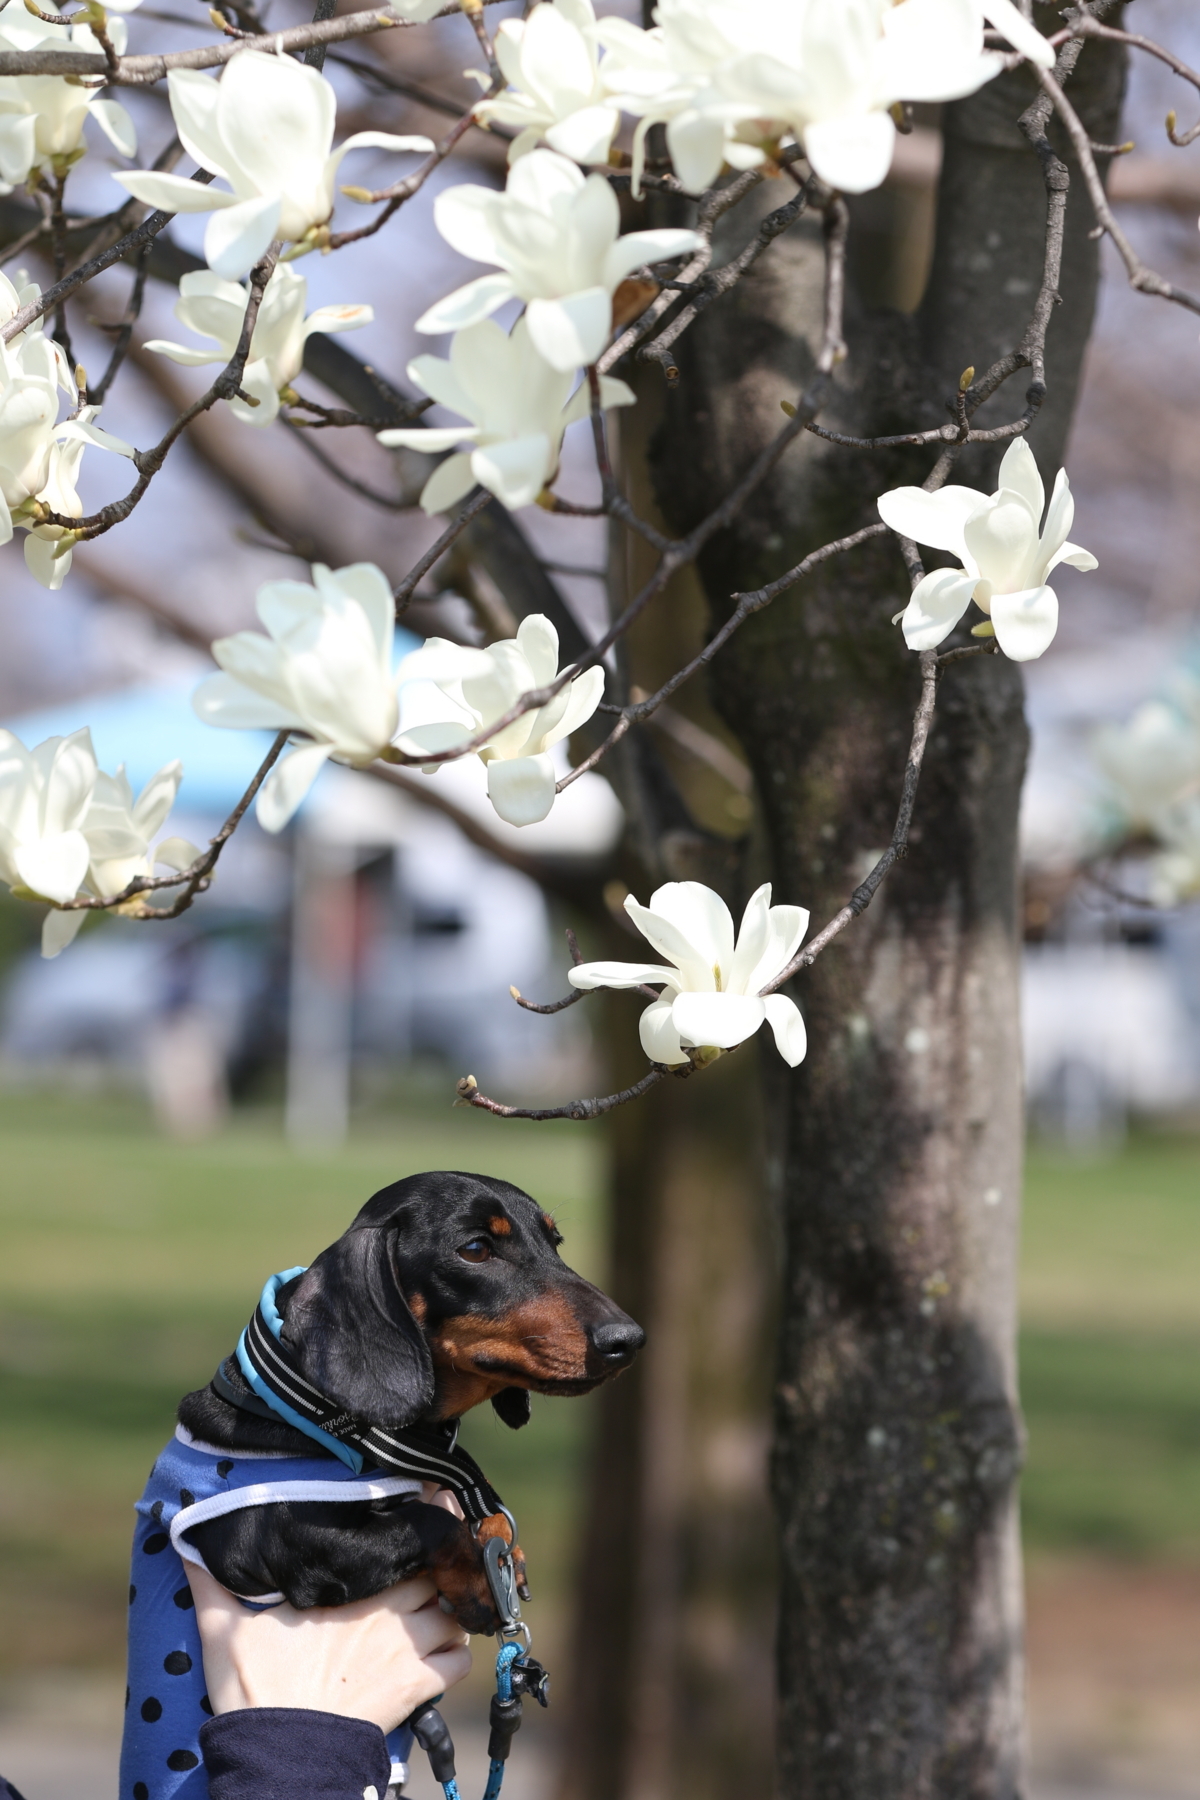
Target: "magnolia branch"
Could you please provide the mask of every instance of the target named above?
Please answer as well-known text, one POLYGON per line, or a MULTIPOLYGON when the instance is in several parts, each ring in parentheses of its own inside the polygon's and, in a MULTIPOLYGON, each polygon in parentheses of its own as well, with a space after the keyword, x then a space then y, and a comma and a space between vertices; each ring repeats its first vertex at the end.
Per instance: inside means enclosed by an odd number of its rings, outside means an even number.
POLYGON ((795 584, 815 567, 832 557, 887 532, 885 524, 874 524, 826 545, 811 553, 792 569, 761 589, 731 596, 735 603, 734 611, 701 652, 669 678, 654 694, 619 709, 619 721, 603 742, 556 784, 556 791, 560 792, 599 763, 633 725, 648 719, 691 677, 709 664, 745 621, 795 584))
POLYGON ((72 518, 42 506, 38 521, 62 527, 65 535, 59 541, 63 546, 104 534, 132 514, 165 461, 170 449, 191 422, 223 399, 240 398, 252 406, 259 403, 243 391, 241 385, 263 296, 278 259, 281 246, 276 242, 250 273, 250 286, 242 327, 234 354, 205 393, 177 417, 157 445, 150 450, 134 452, 133 460, 139 479, 125 497, 86 517, 72 518))
MULTIPOLYGON (((245 48, 263 48, 264 37, 256 34, 221 44, 212 44, 174 53, 121 56, 111 61, 106 55, 62 51, 0 51, 0 77, 43 76, 101 76, 108 85, 147 86, 162 80, 174 69, 200 70, 224 66, 245 48)), ((267 34, 269 45, 281 55, 376 34, 383 30, 412 29, 412 23, 388 7, 316 21, 267 34)), ((444 7, 437 17, 457 15, 460 9, 457 3, 444 7)), ((497 4, 500 0, 478 0, 481 5, 497 4)))

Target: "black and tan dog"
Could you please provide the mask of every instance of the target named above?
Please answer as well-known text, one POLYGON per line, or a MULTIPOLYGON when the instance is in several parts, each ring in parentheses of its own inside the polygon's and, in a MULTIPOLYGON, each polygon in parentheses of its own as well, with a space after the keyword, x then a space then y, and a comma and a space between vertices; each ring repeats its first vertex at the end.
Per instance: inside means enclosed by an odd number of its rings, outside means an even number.
MULTIPOLYGON (((612 1300, 561 1262, 556 1224, 530 1196, 508 1183, 473 1174, 437 1172, 410 1177, 375 1194, 339 1240, 278 1291, 279 1345, 288 1363, 288 1380, 338 1409, 331 1429, 385 1435, 444 1426, 486 1400, 510 1427, 521 1427, 530 1416, 530 1394, 580 1396, 628 1365, 645 1340, 643 1331, 612 1300)), ((291 1500, 237 1507, 181 1533, 225 1587, 242 1596, 282 1595, 297 1607, 339 1604, 370 1596, 421 1570, 430 1570, 445 1607, 470 1631, 491 1631, 498 1622, 483 1566, 483 1543, 492 1535, 510 1536, 504 1513, 478 1521, 475 1532, 450 1512, 407 1494, 363 1501, 291 1500)), ((187 1437, 239 1457, 320 1455, 310 1436, 292 1427, 254 1391, 238 1358, 229 1357, 209 1387, 185 1396, 178 1413, 187 1437)))

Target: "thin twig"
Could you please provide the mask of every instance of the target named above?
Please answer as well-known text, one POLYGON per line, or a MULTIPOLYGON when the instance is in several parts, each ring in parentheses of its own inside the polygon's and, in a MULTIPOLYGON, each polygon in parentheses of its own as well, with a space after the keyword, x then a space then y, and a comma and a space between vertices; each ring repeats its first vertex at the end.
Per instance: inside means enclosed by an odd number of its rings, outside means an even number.
POLYGON ((527 1119, 541 1121, 560 1118, 580 1121, 593 1120, 643 1095, 669 1075, 686 1076, 692 1072, 689 1064, 674 1070, 655 1063, 642 1079, 628 1088, 603 1097, 574 1100, 562 1106, 547 1108, 528 1108, 506 1105, 485 1095, 479 1090, 474 1077, 470 1075, 458 1080, 456 1104, 474 1106, 501 1117, 527 1119))
MULTIPOLYGON (((490 503, 493 497, 487 489, 477 488, 468 498, 464 506, 431 547, 421 557, 394 591, 397 617, 406 610, 419 583, 444 555, 470 523, 472 519, 490 503)), ((415 762, 438 759, 431 757, 426 759, 414 758, 415 762)))
POLYGON ((644 700, 619 708, 620 720, 603 742, 556 784, 556 791, 560 792, 599 763, 632 726, 648 718, 687 681, 714 658, 745 621, 803 578, 810 570, 831 557, 887 532, 884 524, 873 524, 843 538, 832 542, 811 553, 792 569, 761 589, 731 596, 736 603, 734 611, 704 648, 655 692, 644 700))
POLYGON ((132 461, 138 472, 138 481, 123 498, 90 515, 75 519, 43 507, 38 521, 57 525, 77 539, 89 539, 106 533, 129 516, 142 499, 175 442, 192 421, 224 399, 240 398, 254 404, 241 385, 263 294, 279 257, 280 245, 276 242, 251 272, 249 293, 240 336, 232 358, 218 375, 208 390, 174 421, 157 445, 147 451, 135 451, 132 461))

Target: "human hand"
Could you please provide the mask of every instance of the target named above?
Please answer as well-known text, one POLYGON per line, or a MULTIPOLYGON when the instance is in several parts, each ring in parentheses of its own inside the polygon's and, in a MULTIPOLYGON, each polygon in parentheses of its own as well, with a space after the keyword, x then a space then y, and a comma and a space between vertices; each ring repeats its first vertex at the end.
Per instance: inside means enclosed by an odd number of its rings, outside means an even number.
POLYGON ((287 1604, 252 1612, 203 1570, 189 1563, 185 1566, 195 1600, 209 1698, 215 1714, 256 1707, 305 1708, 367 1720, 389 1733, 417 1707, 456 1684, 468 1673, 472 1661, 465 1633, 439 1609, 434 1583, 422 1575, 368 1599, 339 1607, 298 1610, 287 1604))

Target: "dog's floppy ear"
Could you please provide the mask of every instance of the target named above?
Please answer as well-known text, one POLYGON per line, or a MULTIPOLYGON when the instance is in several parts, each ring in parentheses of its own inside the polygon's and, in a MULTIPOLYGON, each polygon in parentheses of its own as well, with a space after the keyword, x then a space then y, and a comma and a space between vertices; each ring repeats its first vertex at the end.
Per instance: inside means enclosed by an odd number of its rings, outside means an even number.
POLYGON ((531 1415, 531 1396, 528 1389, 511 1386, 502 1389, 492 1397, 491 1404, 498 1417, 508 1426, 513 1429, 518 1429, 529 1423, 531 1415))
POLYGON ((403 1426, 416 1420, 431 1404, 435 1388, 432 1362, 426 1342, 395 1281, 385 1229, 351 1229, 318 1256, 298 1282, 287 1306, 283 1335, 304 1376, 335 1404, 370 1424, 403 1426))

